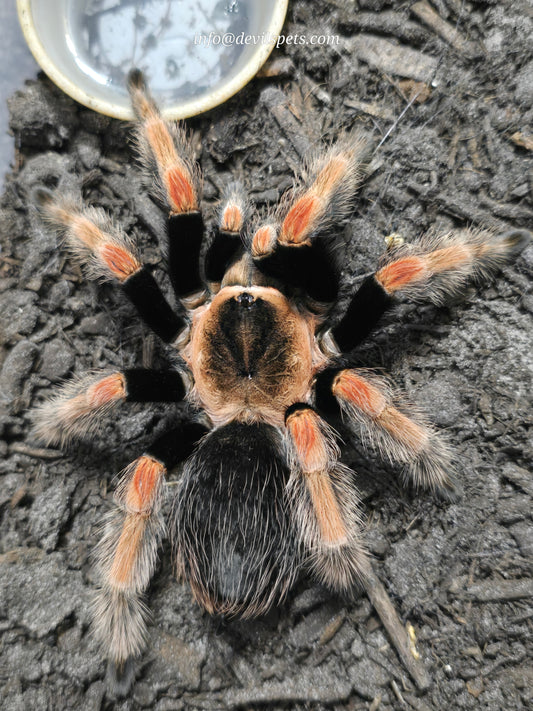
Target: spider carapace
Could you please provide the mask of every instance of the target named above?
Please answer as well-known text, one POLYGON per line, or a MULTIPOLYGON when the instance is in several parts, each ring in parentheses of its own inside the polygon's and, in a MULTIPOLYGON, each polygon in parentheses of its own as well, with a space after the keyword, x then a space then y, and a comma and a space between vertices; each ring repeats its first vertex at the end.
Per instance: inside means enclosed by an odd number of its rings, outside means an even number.
POLYGON ((430 235, 386 251, 376 272, 362 281, 339 320, 329 319, 339 288, 339 240, 333 230, 348 214, 361 174, 366 141, 348 136, 308 162, 293 188, 264 220, 252 217, 241 187, 232 183, 223 195, 216 227, 207 244, 200 205, 201 179, 182 128, 163 120, 138 71, 130 73, 129 87, 137 122, 138 153, 168 208, 168 271, 179 308, 172 308, 129 237, 103 211, 40 188, 34 195, 44 218, 57 228, 90 277, 115 281, 155 333, 178 351, 180 365, 161 370, 138 369, 92 374, 67 383, 36 411, 36 433, 49 444, 94 434, 103 416, 122 402, 188 402, 191 416, 158 439, 122 473, 96 557, 100 583, 94 606, 94 629, 109 662, 115 693, 126 693, 133 679, 133 667, 146 643, 147 617, 144 595, 155 569, 159 544, 168 533, 173 543, 178 576, 189 583, 196 599, 211 613, 252 616, 283 600, 303 568, 333 590, 349 590, 367 569, 353 472, 339 462, 338 438, 328 421, 339 416, 365 447, 403 468, 405 478, 416 486, 453 494, 454 476, 448 447, 423 417, 384 376, 358 366, 357 347, 399 298, 442 303, 470 280, 478 280, 492 273, 524 246, 530 234, 520 229, 500 235, 493 231, 461 229, 442 235, 430 235), (162 513, 165 475, 181 463, 183 467, 168 523, 162 513))

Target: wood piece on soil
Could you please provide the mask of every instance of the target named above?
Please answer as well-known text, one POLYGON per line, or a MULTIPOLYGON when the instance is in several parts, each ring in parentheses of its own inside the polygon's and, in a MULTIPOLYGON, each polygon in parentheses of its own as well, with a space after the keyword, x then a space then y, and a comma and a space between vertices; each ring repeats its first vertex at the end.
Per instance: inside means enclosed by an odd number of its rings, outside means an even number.
POLYGON ((426 82, 420 82, 410 79, 405 79, 398 82, 398 85, 403 95, 407 101, 413 100, 415 103, 419 104, 423 103, 429 99, 431 95, 431 88, 426 82))
POLYGON ((472 42, 467 41, 459 32, 456 27, 446 21, 424 0, 417 2, 410 7, 411 11, 437 34, 441 37, 456 50, 460 53, 468 57, 480 56, 480 48, 475 46, 472 42))
POLYGON ((421 660, 413 657, 412 643, 406 630, 402 624, 394 607, 383 585, 375 573, 369 568, 366 572, 363 583, 366 592, 374 608, 378 614, 403 664, 420 690, 427 690, 431 684, 431 679, 421 660))
POLYGON ((491 579, 476 583, 467 587, 464 591, 456 591, 462 597, 468 597, 480 602, 487 602, 517 600, 533 597, 533 579, 529 578, 522 578, 511 580, 497 580, 491 579))
POLYGON ((292 702, 332 704, 343 702, 349 698, 352 693, 353 687, 352 682, 345 678, 331 678, 327 670, 313 667, 309 669, 302 669, 298 677, 294 679, 287 679, 282 682, 276 681, 269 681, 263 684, 240 689, 236 688, 228 689, 221 698, 225 708, 239 708, 259 704, 278 705, 292 702))
POLYGON ((533 151, 533 135, 529 135, 518 131, 511 135, 510 138, 515 144, 528 150, 533 151))
POLYGON ((282 56, 283 57, 275 57, 274 59, 268 60, 258 72, 256 76, 262 78, 283 77, 288 77, 294 75, 295 66, 291 58, 282 56))
POLYGON ((267 87, 261 93, 261 101, 265 108, 271 113, 282 132, 285 137, 289 140, 297 154, 302 159, 306 156, 310 142, 308 138, 302 134, 302 126, 297 120, 289 107, 289 102, 287 97, 282 90, 273 87, 267 87))
POLYGON ((376 102, 367 102, 346 98, 344 101, 344 105, 365 114, 378 118, 391 121, 395 118, 393 111, 388 107, 381 105, 376 102))
POLYGON ((437 68, 438 61, 436 58, 423 53, 372 35, 362 33, 352 38, 347 44, 348 47, 358 59, 362 60, 388 74, 410 78, 420 81, 426 81, 434 75, 437 68))
POLYGON ((15 453, 41 459, 52 460, 64 457, 64 455, 62 451, 44 448, 33 448, 28 446, 21 442, 16 442, 11 444, 9 448, 10 453, 15 453))

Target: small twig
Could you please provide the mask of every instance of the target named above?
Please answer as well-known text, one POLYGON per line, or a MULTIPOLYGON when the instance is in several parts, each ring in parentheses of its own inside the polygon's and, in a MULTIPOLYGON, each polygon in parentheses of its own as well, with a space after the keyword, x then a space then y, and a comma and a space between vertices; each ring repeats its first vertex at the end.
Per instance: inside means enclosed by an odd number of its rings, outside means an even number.
POLYGON ((515 600, 533 597, 533 580, 528 578, 511 580, 489 580, 471 585, 463 591, 458 591, 458 595, 475 599, 480 602, 484 602, 508 600, 515 600))
POLYGON ((388 107, 379 105, 377 102, 368 102, 346 98, 344 101, 344 105, 348 107, 377 118, 380 118, 386 120, 393 120, 394 116, 393 111, 388 107))
POLYGON ((431 679, 422 662, 413 656, 411 644, 407 633, 399 618, 397 613, 384 587, 379 579, 369 566, 363 582, 367 594, 374 608, 378 614, 402 662, 419 689, 425 690, 431 686, 431 679))
POLYGON ((53 460, 54 459, 62 458, 64 455, 61 451, 57 450, 42 448, 33 448, 28 446, 21 442, 15 442, 9 446, 10 453, 17 453, 41 459, 53 460))
POLYGON ((413 4, 410 9, 413 13, 434 31, 459 52, 468 57, 472 57, 480 52, 473 45, 473 44, 464 39, 457 29, 441 18, 439 14, 425 0, 413 4))
POLYGON ((337 633, 342 626, 345 620, 345 615, 344 611, 343 611, 332 619, 324 629, 321 634, 318 644, 322 646, 330 642, 337 633))
POLYGON ((405 702, 402 696, 398 686, 395 680, 391 680, 391 687, 399 703, 404 707, 405 707, 405 702))

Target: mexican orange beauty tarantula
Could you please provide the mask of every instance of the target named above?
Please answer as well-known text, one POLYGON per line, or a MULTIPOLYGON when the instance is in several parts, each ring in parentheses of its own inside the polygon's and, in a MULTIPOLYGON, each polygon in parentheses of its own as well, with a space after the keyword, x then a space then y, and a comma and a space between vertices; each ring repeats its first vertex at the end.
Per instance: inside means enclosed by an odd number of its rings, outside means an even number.
POLYGON ((39 188, 35 194, 44 218, 62 232, 69 247, 92 277, 116 281, 154 333, 176 349, 182 365, 164 370, 135 369, 90 375, 67 384, 35 413, 37 432, 47 443, 60 443, 95 432, 100 418, 122 402, 189 402, 197 416, 160 437, 122 473, 115 495, 116 507, 108 519, 96 553, 100 584, 93 611, 95 632, 108 658, 115 692, 126 693, 133 679, 133 664, 145 645, 148 612, 143 599, 156 565, 158 546, 168 530, 173 541, 177 574, 190 584, 194 597, 209 613, 248 616, 259 615, 284 599, 303 567, 335 591, 349 590, 368 568, 352 471, 340 463, 337 437, 328 420, 339 415, 363 444, 389 461, 403 465, 406 481, 445 494, 454 493, 453 470, 449 451, 437 433, 385 377, 358 366, 354 351, 398 297, 441 304, 471 279, 478 280, 494 272, 530 238, 522 229, 504 234, 463 229, 388 249, 377 271, 362 282, 339 321, 333 323, 329 316, 338 294, 340 272, 332 227, 347 214, 361 174, 364 140, 343 140, 309 163, 295 187, 270 217, 249 227, 249 209, 241 188, 234 184, 225 192, 213 236, 204 246, 204 224, 201 211, 201 179, 182 129, 163 120, 138 71, 130 74, 129 87, 138 124, 139 153, 168 206, 168 271, 180 308, 173 310, 127 235, 100 209, 88 208, 39 188), (166 473, 182 462, 183 469, 168 528, 161 514, 166 473))

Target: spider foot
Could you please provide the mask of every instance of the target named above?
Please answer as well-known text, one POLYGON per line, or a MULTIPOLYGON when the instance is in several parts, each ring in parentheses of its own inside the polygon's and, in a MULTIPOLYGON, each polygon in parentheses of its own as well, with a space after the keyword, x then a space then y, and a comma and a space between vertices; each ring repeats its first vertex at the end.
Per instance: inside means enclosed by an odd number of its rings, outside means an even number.
POLYGON ((128 696, 136 677, 136 659, 130 657, 123 662, 108 661, 105 680, 107 689, 109 693, 113 698, 120 699, 128 696))

